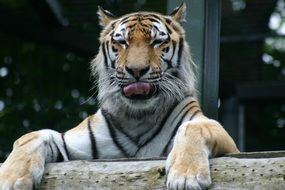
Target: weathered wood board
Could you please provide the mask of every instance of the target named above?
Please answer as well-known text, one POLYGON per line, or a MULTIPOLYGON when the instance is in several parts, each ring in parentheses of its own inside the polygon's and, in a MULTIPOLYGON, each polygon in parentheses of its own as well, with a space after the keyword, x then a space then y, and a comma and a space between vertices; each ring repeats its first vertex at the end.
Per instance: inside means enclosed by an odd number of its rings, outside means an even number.
MULTIPOLYGON (((48 164, 40 188, 42 190, 72 190, 111 189, 120 190, 133 189, 137 190, 144 189, 165 189, 165 169, 164 171, 165 160, 153 159, 144 159, 140 160, 114 160, 110 161, 106 160, 90 161, 75 161, 60 163, 52 163, 48 164)), ((215 158, 210 160, 212 178, 213 184, 210 189, 254 189, 259 190, 266 189, 285 189, 285 156, 284 152, 274 152, 266 153, 250 153, 230 155, 227 157, 215 158)))

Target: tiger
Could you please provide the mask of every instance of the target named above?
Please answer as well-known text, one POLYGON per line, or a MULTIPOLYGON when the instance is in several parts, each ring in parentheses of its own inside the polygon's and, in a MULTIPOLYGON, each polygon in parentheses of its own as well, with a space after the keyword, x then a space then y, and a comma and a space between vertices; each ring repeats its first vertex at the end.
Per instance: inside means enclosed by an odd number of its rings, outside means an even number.
POLYGON ((206 189, 212 184, 209 166, 209 158, 239 151, 235 143, 219 122, 209 118, 204 115, 198 102, 196 86, 195 67, 182 25, 185 20, 186 10, 186 4, 182 3, 168 15, 152 12, 136 12, 117 17, 110 12, 99 7, 97 12, 102 31, 99 38, 100 45, 98 53, 91 62, 91 75, 97 77, 98 96, 99 108, 95 114, 88 117, 77 126, 63 133, 48 129, 44 129, 26 134, 14 142, 12 151, 0 169, 0 190, 33 189, 39 187, 47 163, 74 160, 109 159, 113 158, 167 157, 165 166, 166 170, 166 188, 171 189, 206 189))

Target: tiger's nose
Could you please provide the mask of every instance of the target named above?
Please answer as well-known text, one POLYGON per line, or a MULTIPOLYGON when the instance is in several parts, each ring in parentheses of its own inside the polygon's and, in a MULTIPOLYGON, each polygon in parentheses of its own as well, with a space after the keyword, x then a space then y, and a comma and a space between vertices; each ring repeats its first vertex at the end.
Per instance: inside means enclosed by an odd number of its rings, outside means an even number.
POLYGON ((134 78, 138 80, 138 79, 148 72, 150 68, 149 66, 142 68, 133 68, 126 66, 125 65, 125 70, 134 77, 134 78))

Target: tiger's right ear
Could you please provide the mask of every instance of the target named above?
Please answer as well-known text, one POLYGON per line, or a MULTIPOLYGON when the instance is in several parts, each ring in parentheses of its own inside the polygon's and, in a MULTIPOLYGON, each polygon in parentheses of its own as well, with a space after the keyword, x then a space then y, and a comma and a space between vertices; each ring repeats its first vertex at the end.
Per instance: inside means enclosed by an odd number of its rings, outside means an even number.
POLYGON ((178 22, 184 22, 186 21, 185 17, 186 19, 186 6, 185 2, 182 2, 182 4, 174 9, 172 13, 170 15, 172 18, 178 22))
POLYGON ((112 13, 108 11, 103 9, 102 7, 98 6, 98 10, 97 12, 99 20, 99 24, 104 27, 108 25, 115 17, 112 13))

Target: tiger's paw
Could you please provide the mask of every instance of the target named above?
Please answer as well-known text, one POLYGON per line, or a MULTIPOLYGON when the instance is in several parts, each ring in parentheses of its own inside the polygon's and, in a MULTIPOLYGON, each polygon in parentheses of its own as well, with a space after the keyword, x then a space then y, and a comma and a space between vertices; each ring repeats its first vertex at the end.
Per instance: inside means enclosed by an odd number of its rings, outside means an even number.
POLYGON ((20 177, 16 175, 0 175, 0 189, 3 190, 33 190, 34 188, 32 177, 28 176, 24 176, 20 177))
POLYGON ((15 154, 15 152, 12 152, 12 153, 0 168, 0 189, 3 190, 31 190, 38 186, 40 184, 44 171, 44 162, 41 161, 40 157, 34 157, 36 156, 32 154, 30 155, 30 159, 28 155, 24 154, 23 155, 15 154))
POLYGON ((203 156, 193 155, 187 157, 181 158, 174 156, 171 153, 168 157, 166 166, 167 176, 167 189, 172 190, 200 190, 208 188, 211 184, 211 179, 210 174, 209 163, 208 159, 203 156))
POLYGON ((17 140, 14 144, 14 148, 13 150, 5 162, 1 165, 0 170, 0 190, 33 190, 36 186, 40 184, 44 171, 44 167, 45 163, 44 160, 44 156, 45 152, 33 152, 29 151, 29 148, 34 147, 39 147, 37 142, 33 141, 33 143, 27 144, 35 138, 36 133, 31 133, 24 136, 17 140))

